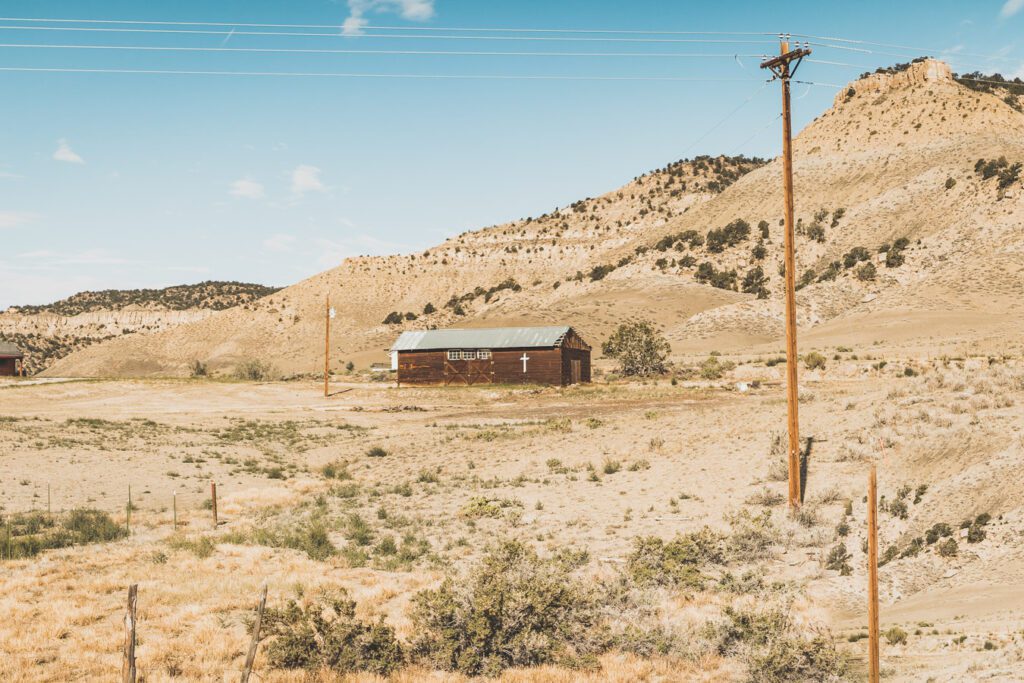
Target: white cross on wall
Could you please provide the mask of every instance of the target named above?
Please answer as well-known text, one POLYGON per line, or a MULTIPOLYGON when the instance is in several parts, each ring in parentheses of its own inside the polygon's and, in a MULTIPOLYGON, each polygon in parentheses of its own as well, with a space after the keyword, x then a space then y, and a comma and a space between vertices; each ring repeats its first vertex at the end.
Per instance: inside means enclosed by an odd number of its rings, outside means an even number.
POLYGON ((524 352, 524 353, 520 360, 523 362, 523 372, 526 373, 527 371, 527 361, 529 360, 529 356, 524 352))

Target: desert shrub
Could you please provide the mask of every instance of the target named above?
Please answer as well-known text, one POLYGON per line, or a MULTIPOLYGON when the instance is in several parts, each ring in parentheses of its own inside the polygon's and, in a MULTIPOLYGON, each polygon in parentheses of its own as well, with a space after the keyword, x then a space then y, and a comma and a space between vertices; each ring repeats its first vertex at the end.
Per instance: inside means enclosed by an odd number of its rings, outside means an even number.
POLYGON ((826 569, 839 571, 841 576, 849 576, 852 572, 852 567, 848 564, 852 557, 847 550, 845 544, 839 543, 831 549, 826 559, 826 569))
POLYGON ((749 293, 756 294, 758 299, 765 299, 769 297, 769 292, 766 286, 769 280, 765 275, 762 266, 757 266, 752 268, 745 274, 741 284, 741 290, 745 293, 749 293))
POLYGON ((700 366, 700 374, 702 378, 710 380, 716 380, 721 378, 725 373, 735 368, 735 364, 731 361, 722 361, 718 358, 710 355, 709 358, 702 362, 700 366))
POLYGON ((871 257, 870 252, 864 247, 859 246, 852 249, 843 256, 843 264, 844 268, 848 269, 852 268, 861 262, 868 261, 871 257))
POLYGON ((754 259, 759 260, 763 260, 767 255, 767 248, 765 247, 764 240, 760 239, 751 250, 751 255, 754 259))
POLYGON ((602 279, 615 270, 616 266, 611 264, 602 265, 594 266, 589 273, 589 277, 591 281, 597 281, 602 279))
POLYGON ((698 267, 694 277, 697 282, 710 285, 717 288, 732 290, 736 289, 737 275, 735 270, 725 270, 719 271, 715 269, 714 265, 709 262, 703 262, 698 267))
POLYGON ((985 539, 987 535, 987 533, 983 526, 976 523, 968 527, 967 541, 970 543, 977 543, 985 539))
POLYGON ((804 356, 805 367, 810 370, 814 370, 817 369, 824 370, 826 366, 826 359, 820 352, 813 351, 804 356))
POLYGON ((422 310, 422 315, 429 315, 436 312, 436 308, 433 304, 428 302, 422 310))
POLYGON ((741 562, 747 562, 766 558, 770 556, 772 547, 779 542, 781 535, 771 520, 771 512, 766 510, 755 516, 743 508, 737 512, 727 515, 726 519, 730 527, 730 533, 726 540, 726 553, 729 558, 741 562))
POLYGON ((290 600, 284 608, 268 608, 264 616, 264 631, 271 640, 265 650, 271 666, 289 669, 303 668, 312 671, 326 668, 338 673, 367 672, 385 676, 405 665, 405 656, 392 628, 382 621, 366 624, 355 617, 355 604, 344 589, 322 589, 303 601, 290 600))
POLYGON ((603 463, 602 470, 605 474, 609 475, 614 474, 620 471, 621 467, 621 462, 617 460, 606 458, 603 463))
POLYGON ((944 186, 946 190, 952 189, 956 185, 956 181, 953 177, 948 177, 945 182, 944 186))
POLYGON ((862 281, 873 281, 877 275, 877 270, 874 263, 868 262, 857 268, 856 273, 857 278, 862 281))
POLYGON ((958 553, 959 548, 957 542, 954 538, 948 538, 948 539, 940 543, 936 546, 936 553, 943 557, 955 557, 958 553))
POLYGON ((384 318, 383 323, 389 325, 399 324, 403 322, 403 316, 400 312, 392 311, 384 318))
POLYGON ((388 451, 380 446, 374 446, 367 450, 366 456, 371 457, 384 457, 388 455, 388 451))
POLYGON ((949 525, 945 523, 936 523, 926 532, 925 539, 928 545, 933 544, 942 538, 951 537, 953 532, 949 525))
POLYGON ((705 578, 701 570, 708 564, 721 564, 724 560, 724 538, 716 532, 706 528, 680 536, 668 542, 654 536, 635 538, 632 551, 626 560, 626 573, 633 582, 640 586, 666 586, 676 588, 701 589, 705 578))
POLYGON ((908 635, 904 630, 897 626, 894 626, 882 634, 890 644, 897 645, 906 643, 908 635))
POLYGON ((706 244, 708 251, 715 253, 721 252, 727 247, 731 247, 748 238, 750 231, 750 224, 741 219, 737 219, 722 228, 718 229, 712 230, 707 233, 706 244))
POLYGON ((244 544, 252 543, 269 547, 294 549, 304 552, 310 559, 323 560, 336 554, 337 550, 329 538, 327 530, 323 522, 317 519, 309 519, 302 521, 276 525, 254 527, 244 531, 235 531, 223 536, 223 541, 227 543, 244 544))
POLYGON ((886 255, 885 262, 886 267, 891 268, 895 268, 903 265, 905 258, 903 252, 909 245, 909 240, 906 238, 899 238, 890 246, 885 251, 886 255))
POLYGON ((276 368, 268 362, 256 359, 249 359, 241 362, 235 366, 233 374, 235 379, 250 381, 265 381, 273 379, 277 374, 276 368))
POLYGON ((593 654, 602 646, 598 641, 599 612, 595 593, 587 584, 573 577, 568 566, 556 559, 541 559, 533 549, 517 541, 504 541, 488 551, 478 565, 457 581, 449 576, 438 589, 421 591, 413 597, 411 617, 417 637, 412 646, 415 657, 427 665, 472 676, 493 676, 510 667, 525 667, 552 663, 573 664, 577 657, 593 654))
POLYGON ((767 220, 762 220, 758 222, 758 227, 762 239, 768 239, 770 234, 769 231, 769 224, 767 220))
POLYGON ((724 611, 725 621, 708 627, 707 633, 719 655, 737 657, 747 665, 747 680, 768 683, 778 683, 800 681, 815 682, 844 680, 849 668, 848 661, 837 649, 833 640, 827 633, 814 631, 809 634, 800 633, 788 611, 774 605, 745 609, 729 606, 724 611))
POLYGON ((76 545, 110 542, 127 536, 125 527, 113 521, 108 513, 94 509, 83 508, 74 510, 64 515, 52 515, 40 512, 21 513, 10 515, 7 519, 10 534, 7 540, 0 543, 0 554, 7 559, 34 557, 44 550, 68 547, 76 545))
POLYGON ((825 228, 819 222, 814 222, 806 229, 806 234, 808 238, 820 243, 825 243, 825 228))
POLYGON ((190 366, 190 376, 194 378, 204 377, 208 376, 208 369, 207 364, 197 359, 192 362, 190 366))
POLYGON ((623 375, 636 376, 648 376, 665 372, 667 359, 671 348, 668 342, 652 323, 644 320, 634 320, 621 324, 602 345, 603 354, 618 361, 620 371, 623 375))
POLYGON ((756 505, 764 507, 771 507, 779 505, 785 501, 785 496, 766 487, 760 491, 751 495, 745 502, 750 505, 756 505))
POLYGON ((817 282, 833 281, 836 279, 842 270, 842 264, 838 261, 833 261, 826 266, 826 267, 817 277, 817 282))
POLYGON ((213 553, 216 547, 214 541, 210 538, 206 536, 189 537, 182 534, 177 534, 166 540, 169 547, 176 550, 182 550, 190 552, 200 559, 204 559, 210 557, 213 553))

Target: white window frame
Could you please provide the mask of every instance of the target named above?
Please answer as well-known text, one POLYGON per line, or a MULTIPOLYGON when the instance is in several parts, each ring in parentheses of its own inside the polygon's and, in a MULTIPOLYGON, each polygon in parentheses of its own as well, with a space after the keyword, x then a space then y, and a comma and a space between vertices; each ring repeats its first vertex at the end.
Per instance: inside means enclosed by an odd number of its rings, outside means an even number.
POLYGON ((489 360, 492 358, 492 354, 491 350, 487 349, 478 349, 476 358, 483 360, 489 360))
POLYGON ((461 350, 447 350, 447 360, 459 360, 461 357, 461 350))
POLYGON ((476 360, 476 350, 462 350, 461 355, 462 360, 476 360))

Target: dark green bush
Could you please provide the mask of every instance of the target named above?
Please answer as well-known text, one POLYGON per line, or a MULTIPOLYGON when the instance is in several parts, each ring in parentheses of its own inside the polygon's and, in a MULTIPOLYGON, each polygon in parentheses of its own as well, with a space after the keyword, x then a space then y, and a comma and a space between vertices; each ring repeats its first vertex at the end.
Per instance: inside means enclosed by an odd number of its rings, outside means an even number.
POLYGON ((633 320, 620 325, 602 345, 603 355, 618 360, 620 372, 625 375, 636 376, 649 376, 665 372, 668 355, 671 350, 670 344, 651 322, 643 320, 633 320))
POLYGON ((449 578, 437 589, 421 591, 413 597, 412 618, 417 637, 412 647, 416 658, 430 666, 471 676, 495 676, 506 668, 533 666, 552 663, 573 664, 581 657, 594 654, 602 647, 597 600, 594 592, 588 585, 574 577, 561 561, 540 559, 533 549, 517 541, 505 541, 488 551, 479 564, 459 581, 449 578))
POLYGON ((383 617, 378 623, 366 624, 355 617, 355 604, 344 589, 322 589, 305 601, 290 600, 283 609, 268 608, 264 616, 264 632, 271 639, 266 651, 269 662, 274 667, 290 669, 303 668, 312 671, 326 668, 338 673, 368 672, 385 677, 405 665, 405 656, 392 628, 383 622, 383 617))
POLYGON ((632 581, 641 586, 655 585, 691 589, 701 589, 705 579, 702 569, 708 564, 721 564, 724 560, 724 538, 719 534, 707 528, 700 531, 678 536, 669 543, 655 536, 635 538, 633 549, 626 561, 626 571, 632 581))

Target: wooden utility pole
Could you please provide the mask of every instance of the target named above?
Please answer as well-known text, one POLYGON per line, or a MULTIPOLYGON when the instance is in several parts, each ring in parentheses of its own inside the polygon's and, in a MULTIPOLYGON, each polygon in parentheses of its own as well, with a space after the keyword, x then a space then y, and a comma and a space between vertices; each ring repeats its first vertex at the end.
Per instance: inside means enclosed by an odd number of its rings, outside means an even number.
POLYGON ((330 340, 331 312, 329 294, 326 299, 325 322, 325 349, 324 384, 324 397, 329 397, 329 379, 330 357, 330 340))
POLYGON ((124 636, 122 673, 122 683, 136 683, 136 663, 135 658, 138 584, 132 584, 129 588, 126 613, 124 620, 125 631, 124 636))
POLYGON ((791 510, 796 510, 801 503, 800 450, 798 408, 797 341, 795 291, 794 216, 790 97, 790 80, 803 58, 811 53, 807 46, 790 51, 788 37, 780 37, 780 55, 761 63, 761 68, 769 69, 782 85, 783 146, 784 224, 786 328, 787 371, 789 505, 791 510))
POLYGON ((252 637, 241 676, 240 683, 248 683, 251 674, 260 640, 260 635, 267 596, 267 586, 265 583, 262 588, 261 595, 257 610, 256 618, 253 627, 252 637))
POLYGON ((868 521, 868 583, 869 603, 868 607, 869 635, 869 683, 878 683, 880 674, 879 655, 879 619, 878 580, 877 495, 876 466, 872 463, 869 476, 868 507, 867 515, 868 521))

